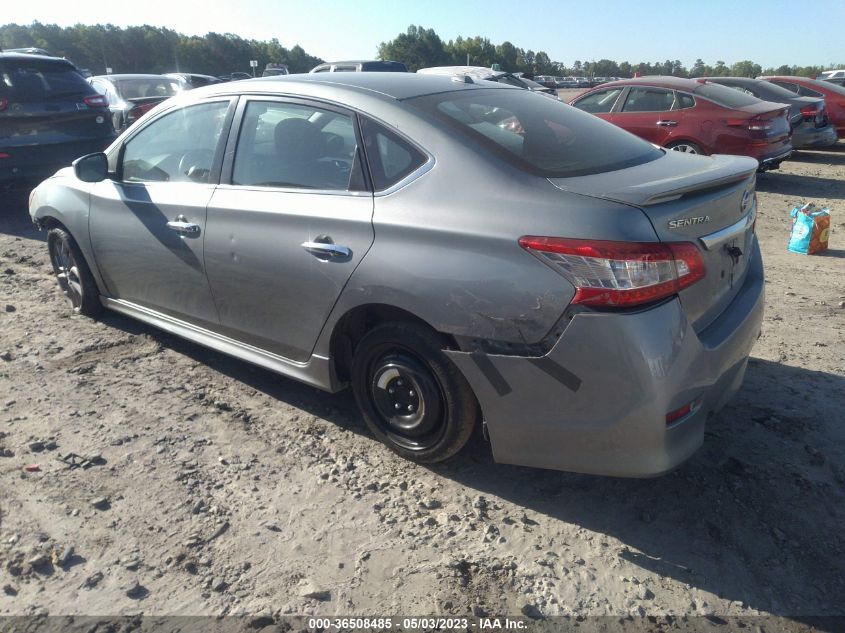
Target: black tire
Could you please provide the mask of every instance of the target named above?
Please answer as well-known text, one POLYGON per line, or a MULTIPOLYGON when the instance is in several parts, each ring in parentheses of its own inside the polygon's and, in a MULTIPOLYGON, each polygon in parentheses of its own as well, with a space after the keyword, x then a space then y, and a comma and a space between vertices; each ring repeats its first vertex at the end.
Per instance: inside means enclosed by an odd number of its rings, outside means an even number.
POLYGON ((396 322, 379 325, 364 335, 356 347, 351 368, 351 380, 355 399, 367 425, 375 436, 395 452, 409 460, 422 463, 443 461, 456 454, 467 442, 479 417, 479 407, 470 386, 457 368, 443 353, 443 342, 437 334, 428 328, 412 323, 396 322))
POLYGON ((49 230, 47 240, 50 260, 61 289, 70 302, 74 313, 95 318, 102 312, 102 306, 99 299, 99 291, 88 266, 77 244, 73 238, 66 230, 57 227, 49 230))
POLYGON ((701 147, 694 143, 686 141, 676 141, 665 145, 666 149, 681 151, 685 153, 700 155, 705 155, 701 147))

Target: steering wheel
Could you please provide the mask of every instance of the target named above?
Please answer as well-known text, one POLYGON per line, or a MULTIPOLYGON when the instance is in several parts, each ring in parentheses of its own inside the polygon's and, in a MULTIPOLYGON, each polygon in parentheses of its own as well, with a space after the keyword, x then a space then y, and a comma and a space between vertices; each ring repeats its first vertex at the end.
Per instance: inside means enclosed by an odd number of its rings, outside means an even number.
POLYGON ((188 150, 180 159, 178 167, 178 173, 185 176, 190 180, 196 182, 207 182, 210 172, 211 165, 214 155, 214 151, 207 149, 188 150))

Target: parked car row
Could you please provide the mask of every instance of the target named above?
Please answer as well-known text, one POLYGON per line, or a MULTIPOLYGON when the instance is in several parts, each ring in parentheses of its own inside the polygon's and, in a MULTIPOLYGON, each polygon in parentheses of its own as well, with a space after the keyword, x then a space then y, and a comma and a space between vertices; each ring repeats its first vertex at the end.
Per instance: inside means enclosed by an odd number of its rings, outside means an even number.
POLYGON ((617 81, 603 84, 574 98, 570 104, 617 125, 659 146, 691 154, 728 154, 750 156, 757 160, 761 170, 777 168, 796 148, 823 147, 838 142, 837 130, 830 124, 824 99, 803 97, 765 81, 739 78, 711 78, 691 79, 657 76, 617 81))

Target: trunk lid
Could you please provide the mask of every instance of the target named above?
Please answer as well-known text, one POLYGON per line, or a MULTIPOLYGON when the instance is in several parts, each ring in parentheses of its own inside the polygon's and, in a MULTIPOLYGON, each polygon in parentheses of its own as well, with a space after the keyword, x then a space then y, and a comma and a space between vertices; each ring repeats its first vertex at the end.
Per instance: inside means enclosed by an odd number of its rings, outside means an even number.
MULTIPOLYGON (((605 174, 568 178, 549 179, 559 189, 583 195, 620 202, 640 209, 649 219, 660 242, 693 242, 700 250, 706 266, 706 278, 681 291, 679 295, 688 317, 697 331, 704 329, 724 310, 739 290, 744 280, 753 240, 753 224, 756 214, 755 177, 758 164, 756 160, 744 157, 718 155, 709 157, 692 156, 669 150, 663 158, 642 165, 605 174)), ((595 239, 609 239, 597 235, 595 239)))

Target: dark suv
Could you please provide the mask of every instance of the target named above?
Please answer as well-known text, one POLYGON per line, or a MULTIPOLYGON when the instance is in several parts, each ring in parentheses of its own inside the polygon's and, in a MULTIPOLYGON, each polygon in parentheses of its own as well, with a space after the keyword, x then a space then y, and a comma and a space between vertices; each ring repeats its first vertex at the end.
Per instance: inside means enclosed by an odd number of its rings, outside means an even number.
POLYGON ((23 181, 43 179, 81 155, 104 150, 115 137, 106 100, 87 83, 73 64, 63 59, 28 54, 0 53, 0 187, 23 181))

